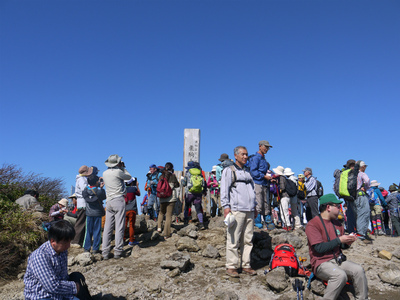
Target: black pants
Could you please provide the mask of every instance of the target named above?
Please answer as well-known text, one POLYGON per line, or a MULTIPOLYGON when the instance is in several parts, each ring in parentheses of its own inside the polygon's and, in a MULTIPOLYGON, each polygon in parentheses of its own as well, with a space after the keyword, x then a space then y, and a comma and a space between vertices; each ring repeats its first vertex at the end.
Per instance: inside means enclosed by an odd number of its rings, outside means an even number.
POLYGON ((306 217, 308 222, 313 218, 318 215, 319 215, 318 202, 318 196, 309 196, 311 197, 307 197, 306 210, 306 217))
POLYGON ((86 216, 86 212, 85 209, 81 208, 77 210, 77 220, 74 227, 75 229, 75 236, 73 240, 72 239, 71 244, 79 244, 81 247, 83 244, 83 242, 85 234, 86 216))

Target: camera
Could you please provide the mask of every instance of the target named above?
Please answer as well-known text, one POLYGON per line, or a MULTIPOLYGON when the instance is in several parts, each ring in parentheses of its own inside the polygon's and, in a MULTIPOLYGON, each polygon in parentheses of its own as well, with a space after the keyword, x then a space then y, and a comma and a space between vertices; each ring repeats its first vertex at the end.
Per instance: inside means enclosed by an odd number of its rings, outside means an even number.
POLYGON ((338 265, 340 265, 345 261, 347 260, 347 257, 342 253, 337 257, 337 261, 338 265))

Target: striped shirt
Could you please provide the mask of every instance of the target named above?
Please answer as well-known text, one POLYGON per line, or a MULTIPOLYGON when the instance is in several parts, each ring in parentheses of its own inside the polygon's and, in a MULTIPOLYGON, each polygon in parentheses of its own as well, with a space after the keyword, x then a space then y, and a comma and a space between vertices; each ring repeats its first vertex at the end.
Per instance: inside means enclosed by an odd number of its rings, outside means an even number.
POLYGON ((24 278, 25 287, 24 291, 25 299, 30 300, 36 300, 45 298, 49 298, 57 300, 72 299, 77 292, 76 284, 72 281, 68 281, 69 275, 68 277, 67 261, 68 251, 65 251, 59 254, 53 249, 49 240, 43 244, 29 256, 27 269, 24 278))
POLYGON ((311 176, 307 178, 306 179, 304 184, 307 192, 307 197, 315 196, 317 195, 316 190, 316 185, 317 183, 315 177, 311 176))
POLYGON ((363 186, 367 191, 370 187, 370 180, 368 176, 363 172, 360 171, 358 174, 357 179, 357 190, 360 190, 363 186))

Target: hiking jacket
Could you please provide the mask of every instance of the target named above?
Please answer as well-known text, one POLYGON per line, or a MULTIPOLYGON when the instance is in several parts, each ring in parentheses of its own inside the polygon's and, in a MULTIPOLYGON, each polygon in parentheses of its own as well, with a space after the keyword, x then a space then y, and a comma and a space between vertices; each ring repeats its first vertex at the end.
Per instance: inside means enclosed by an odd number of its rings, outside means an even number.
POLYGON ((103 178, 106 190, 107 201, 111 200, 118 197, 125 197, 126 191, 125 180, 129 180, 133 177, 129 173, 125 168, 120 168, 116 167, 110 168, 103 172, 103 178))
POLYGON ((222 174, 221 181, 221 186, 220 190, 221 194, 221 203, 222 207, 231 209, 231 211, 240 211, 247 212, 254 211, 256 204, 256 199, 254 189, 254 182, 249 172, 245 170, 234 164, 233 167, 235 168, 236 180, 233 184, 232 179, 233 181, 234 177, 232 173, 231 167, 225 168, 222 174))
POLYGON ((381 192, 378 187, 374 187, 376 186, 372 187, 371 187, 374 191, 375 195, 377 196, 375 201, 374 205, 380 205, 386 207, 387 205, 387 204, 381 192))
POLYGON ((77 198, 77 208, 85 208, 86 206, 86 204, 84 198, 83 199, 82 193, 85 188, 88 184, 87 181, 87 177, 79 174, 75 176, 76 177, 75 194, 77 198))
POLYGON ((269 168, 269 164, 266 160, 264 156, 257 152, 257 153, 248 160, 248 164, 250 172, 251 175, 255 184, 266 186, 268 185, 269 181, 264 178, 269 168))
POLYGON ((23 211, 25 211, 31 209, 35 211, 40 211, 41 213, 44 209, 40 204, 37 199, 33 196, 29 194, 26 194, 19 198, 15 201, 20 207, 23 211))
POLYGON ((216 172, 216 178, 218 182, 219 183, 220 183, 221 179, 222 172, 224 168, 229 167, 229 166, 234 164, 232 160, 229 159, 225 160, 217 165, 216 172))
POLYGON ((150 187, 151 187, 151 194, 156 195, 157 195, 157 186, 159 179, 161 175, 161 172, 159 171, 157 171, 155 172, 151 174, 151 173, 147 175, 147 186, 150 187))
POLYGON ((389 211, 390 215, 390 217, 395 216, 395 217, 399 217, 399 210, 400 194, 396 191, 389 194, 386 199, 387 205, 387 210, 389 211))
POLYGON ((209 189, 211 194, 215 195, 219 195, 219 187, 218 182, 215 175, 211 173, 207 181, 207 186, 209 189))
POLYGON ((86 216, 93 217, 100 217, 105 215, 105 213, 102 201, 106 198, 106 194, 104 190, 104 189, 97 187, 93 187, 87 186, 82 193, 84 198, 86 202, 86 216))
POLYGON ((306 188, 307 194, 307 198, 314 196, 317 196, 316 190, 317 186, 317 182, 315 177, 311 176, 310 177, 305 179, 305 183, 304 183, 306 188))
POLYGON ((138 190, 136 186, 127 186, 126 191, 127 189, 127 193, 125 196, 125 201, 126 205, 125 207, 126 211, 135 211, 137 214, 137 205, 136 196, 140 196, 140 190, 138 190))
POLYGON ((50 208, 49 215, 50 222, 55 221, 62 220, 64 216, 65 215, 60 212, 61 206, 57 203, 50 208))
POLYGON ((164 198, 158 198, 160 199, 160 203, 175 202, 177 201, 177 193, 176 188, 177 188, 181 187, 175 174, 169 171, 163 170, 162 175, 163 176, 167 176, 168 178, 168 182, 172 190, 172 194, 170 197, 164 198))

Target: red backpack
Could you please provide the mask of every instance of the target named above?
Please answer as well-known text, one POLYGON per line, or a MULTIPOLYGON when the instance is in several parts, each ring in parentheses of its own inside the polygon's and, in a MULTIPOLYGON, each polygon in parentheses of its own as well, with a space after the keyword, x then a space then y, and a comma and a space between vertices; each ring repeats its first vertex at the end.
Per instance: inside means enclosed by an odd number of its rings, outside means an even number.
POLYGON ((157 197, 162 198, 167 198, 171 196, 172 194, 172 190, 168 182, 168 180, 166 177, 162 176, 161 176, 158 182, 156 190, 157 192, 157 197))
POLYGON ((284 267, 286 273, 290 276, 297 276, 298 274, 300 264, 299 263, 295 250, 293 246, 289 244, 280 244, 275 247, 274 252, 271 257, 270 264, 270 270, 274 269, 278 267, 284 267))

